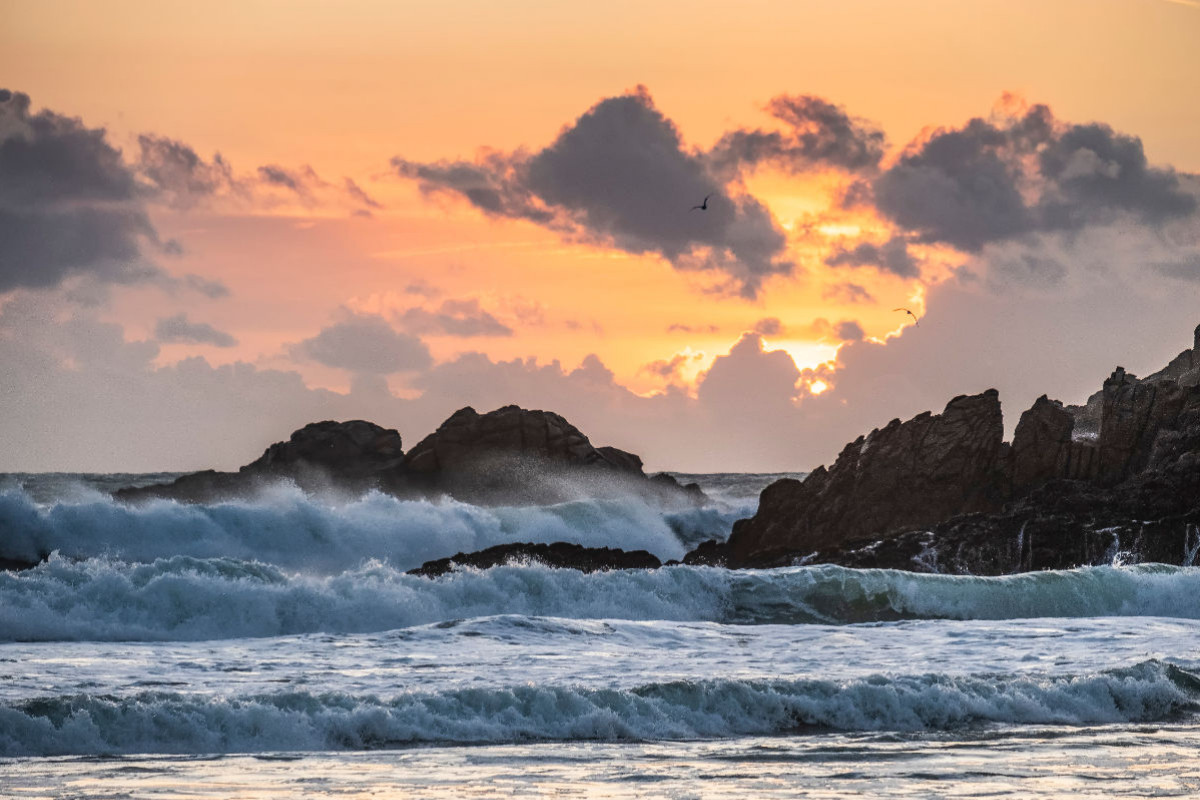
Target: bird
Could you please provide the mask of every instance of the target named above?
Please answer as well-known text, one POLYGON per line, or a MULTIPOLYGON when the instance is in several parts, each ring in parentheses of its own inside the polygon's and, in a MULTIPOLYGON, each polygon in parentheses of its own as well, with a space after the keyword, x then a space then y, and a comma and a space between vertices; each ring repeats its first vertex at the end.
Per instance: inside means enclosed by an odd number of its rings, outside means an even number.
POLYGON ((919 326, 919 321, 915 314, 910 310, 906 308, 895 308, 894 311, 902 311, 913 317, 915 325, 919 326))
POLYGON ((692 206, 689 210, 702 210, 706 211, 708 207, 707 205, 709 198, 716 193, 711 193, 706 195, 702 203, 698 205, 692 206))

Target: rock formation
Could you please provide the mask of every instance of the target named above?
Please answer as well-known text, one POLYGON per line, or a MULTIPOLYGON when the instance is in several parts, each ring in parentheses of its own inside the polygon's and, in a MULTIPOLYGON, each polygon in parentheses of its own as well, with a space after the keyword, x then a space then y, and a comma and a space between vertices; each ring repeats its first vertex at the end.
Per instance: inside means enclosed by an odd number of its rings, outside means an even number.
POLYGON ((1020 417, 1011 446, 1002 443, 999 403, 995 391, 953 399, 940 416, 922 414, 902 424, 897 420, 847 445, 831 468, 818 468, 803 481, 782 480, 765 488, 755 517, 737 522, 727 543, 709 542, 689 553, 684 563, 758 567, 797 563, 837 563, 849 566, 993 574, 1032 569, 1064 568, 1124 559, 1193 563, 1200 547, 1200 329, 1196 330, 1196 348, 1182 353, 1152 379, 1140 380, 1118 367, 1085 406, 1065 407, 1043 395, 1020 417))
POLYGON ((304 489, 358 493, 374 489, 402 496, 450 495, 470 502, 505 503, 554 502, 586 496, 617 496, 631 493, 666 504, 697 505, 707 501, 697 485, 681 486, 668 475, 645 476, 639 456, 611 447, 594 447, 583 433, 556 413, 507 406, 483 415, 468 407, 458 411, 405 455, 399 433, 362 420, 312 423, 294 432, 288 441, 271 445, 259 458, 234 472, 204 471, 183 476, 171 483, 118 490, 113 496, 129 502, 161 497, 193 503, 249 496, 273 481, 290 480, 304 489))
POLYGON ((410 570, 408 574, 436 577, 460 567, 483 569, 506 564, 536 562, 550 567, 575 569, 584 572, 590 572, 617 569, 656 568, 662 565, 658 558, 644 550, 628 551, 612 548, 591 548, 576 544, 558 542, 551 544, 516 543, 499 545, 471 553, 459 553, 450 557, 426 562, 420 567, 410 570))

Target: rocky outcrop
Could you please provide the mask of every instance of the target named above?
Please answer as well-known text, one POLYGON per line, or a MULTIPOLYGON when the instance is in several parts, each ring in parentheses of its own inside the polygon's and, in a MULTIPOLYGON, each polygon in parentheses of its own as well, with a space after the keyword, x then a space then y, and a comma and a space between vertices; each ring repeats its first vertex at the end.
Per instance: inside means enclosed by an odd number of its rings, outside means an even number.
POLYGON ((1007 447, 1003 442, 1003 427, 998 393, 991 389, 979 395, 954 397, 940 416, 924 413, 902 424, 898 419, 847 445, 831 468, 820 467, 802 481, 785 478, 763 491, 755 517, 737 522, 728 543, 729 559, 738 564, 772 563, 789 554, 804 554, 837 545, 878 538, 881 533, 916 526, 930 525, 957 514, 1000 509, 1005 498, 1007 447))
POLYGON ((685 556, 684 563, 763 567, 797 563, 836 563, 848 566, 993 574, 1032 569, 1053 569, 1120 560, 1153 560, 1192 564, 1200 547, 1200 385, 1190 382, 1192 364, 1200 364, 1200 327, 1195 350, 1179 355, 1157 380, 1139 380, 1118 367, 1086 406, 1067 407, 1042 395, 1020 418, 1011 447, 1000 443, 1000 411, 995 392, 953 399, 941 416, 923 414, 902 424, 898 420, 848 445, 831 468, 819 468, 803 481, 783 480, 764 489, 755 517, 737 522, 727 543, 709 542, 685 556))
POLYGON ((469 502, 514 504, 557 502, 587 496, 619 496, 633 493, 651 501, 678 506, 702 505, 707 500, 697 485, 681 486, 666 474, 648 478, 643 471, 641 457, 612 447, 595 448, 580 430, 554 412, 507 406, 483 415, 468 407, 458 411, 405 455, 399 433, 362 420, 312 423, 294 432, 288 440, 271 445, 259 458, 234 472, 205 471, 186 475, 169 484, 117 490, 113 496, 130 502, 162 497, 191 503, 249 496, 269 483, 288 479, 304 489, 359 493, 373 489, 407 497, 447 494, 469 502))
POLYGON ((370 489, 395 489, 400 485, 403 460, 402 441, 399 432, 360 420, 343 422, 324 421, 310 424, 292 433, 288 441, 273 444, 257 459, 234 472, 203 471, 183 476, 168 484, 124 488, 113 493, 117 499, 132 501, 161 498, 190 502, 207 502, 223 498, 243 497, 256 491, 266 484, 280 480, 290 480, 306 490, 327 489, 360 492, 370 489))
POLYGON ((420 567, 410 570, 408 574, 436 577, 462 567, 484 569, 507 564, 526 564, 532 562, 555 568, 567 568, 587 572, 621 569, 634 569, 655 568, 662 566, 659 559, 645 550, 628 551, 612 548, 593 548, 571 543, 556 542, 552 544, 516 543, 498 545, 472 553, 459 553, 450 557, 426 562, 420 567))

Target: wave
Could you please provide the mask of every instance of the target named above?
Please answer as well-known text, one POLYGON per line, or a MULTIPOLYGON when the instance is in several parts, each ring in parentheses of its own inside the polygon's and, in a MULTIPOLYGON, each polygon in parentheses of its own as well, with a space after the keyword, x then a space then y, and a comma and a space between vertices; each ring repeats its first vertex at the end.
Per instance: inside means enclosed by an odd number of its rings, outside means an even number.
POLYGON ((357 750, 423 744, 511 743, 544 740, 678 740, 795 733, 815 729, 858 731, 947 730, 984 724, 1029 725, 1074 725, 1159 722, 1193 715, 1200 707, 1200 677, 1168 663, 1147 661, 1132 667, 1074 676, 875 676, 851 680, 720 680, 653 683, 630 689, 601 689, 570 686, 523 686, 408 693, 389 698, 333 693, 296 692, 227 697, 211 697, 155 692, 124 697, 80 695, 18 701, 0 706, 0 757, 81 754, 255 752, 289 750, 357 750))
POLYGON ((264 562, 292 569, 329 573, 352 568, 372 558, 406 570, 430 560, 510 542, 569 542, 589 546, 648 550, 663 559, 677 559, 703 539, 727 536, 734 520, 747 514, 745 508, 658 509, 637 498, 585 499, 548 506, 510 507, 480 507, 449 500, 403 500, 376 492, 343 503, 310 496, 291 485, 282 484, 269 489, 253 501, 190 505, 163 500, 130 507, 93 492, 75 498, 75 502, 37 503, 23 491, 0 492, 0 559, 35 562, 51 551, 76 559, 103 556, 145 562, 182 555, 198 558, 224 557, 264 562))
POLYGON ((318 633, 369 633, 466 618, 506 614, 584 619, 703 621, 738 624, 839 624, 911 619, 1011 619, 1033 617, 1153 616, 1199 619, 1200 569, 1162 566, 1098 567, 1000 577, 961 577, 822 566, 755 571, 680 566, 649 570, 624 570, 587 574, 532 565, 456 571, 435 579, 408 575, 389 564, 374 562, 330 576, 286 571, 279 566, 227 558, 203 559, 185 556, 134 564, 103 558, 74 561, 57 556, 29 571, 0 573, 0 641, 202 640, 318 633))

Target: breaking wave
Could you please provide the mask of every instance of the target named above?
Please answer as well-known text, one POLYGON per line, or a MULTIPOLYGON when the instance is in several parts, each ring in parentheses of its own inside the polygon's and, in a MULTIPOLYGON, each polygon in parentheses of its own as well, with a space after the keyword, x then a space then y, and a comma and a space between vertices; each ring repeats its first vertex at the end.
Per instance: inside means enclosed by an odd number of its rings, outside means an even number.
POLYGON ((210 697, 154 692, 122 697, 81 695, 24 700, 0 705, 0 757, 76 754, 254 752, 288 750, 358 750, 422 744, 512 743, 545 740, 677 740, 791 733, 810 729, 928 731, 986 724, 1053 725, 1154 722, 1184 718, 1200 709, 1200 678, 1167 662, 1147 661, 1128 668, 1071 676, 875 676, 850 680, 718 680, 653 683, 630 689, 539 686, 457 689, 384 698, 336 693, 295 692, 228 697, 210 697))
POLYGON ((0 573, 0 641, 200 640, 299 634, 375 632, 457 619, 503 614, 585 619, 705 621, 740 624, 856 623, 908 619, 1010 619, 1032 617, 1155 616, 1200 619, 1200 569, 1164 566, 1096 567, 998 577, 965 577, 821 566, 754 571, 679 566, 650 570, 621 570, 588 574, 532 564, 453 572, 434 579, 405 574, 390 564, 374 562, 331 575, 295 572, 261 562, 180 556, 140 564, 101 558, 76 561, 57 556, 31 570, 0 573))

